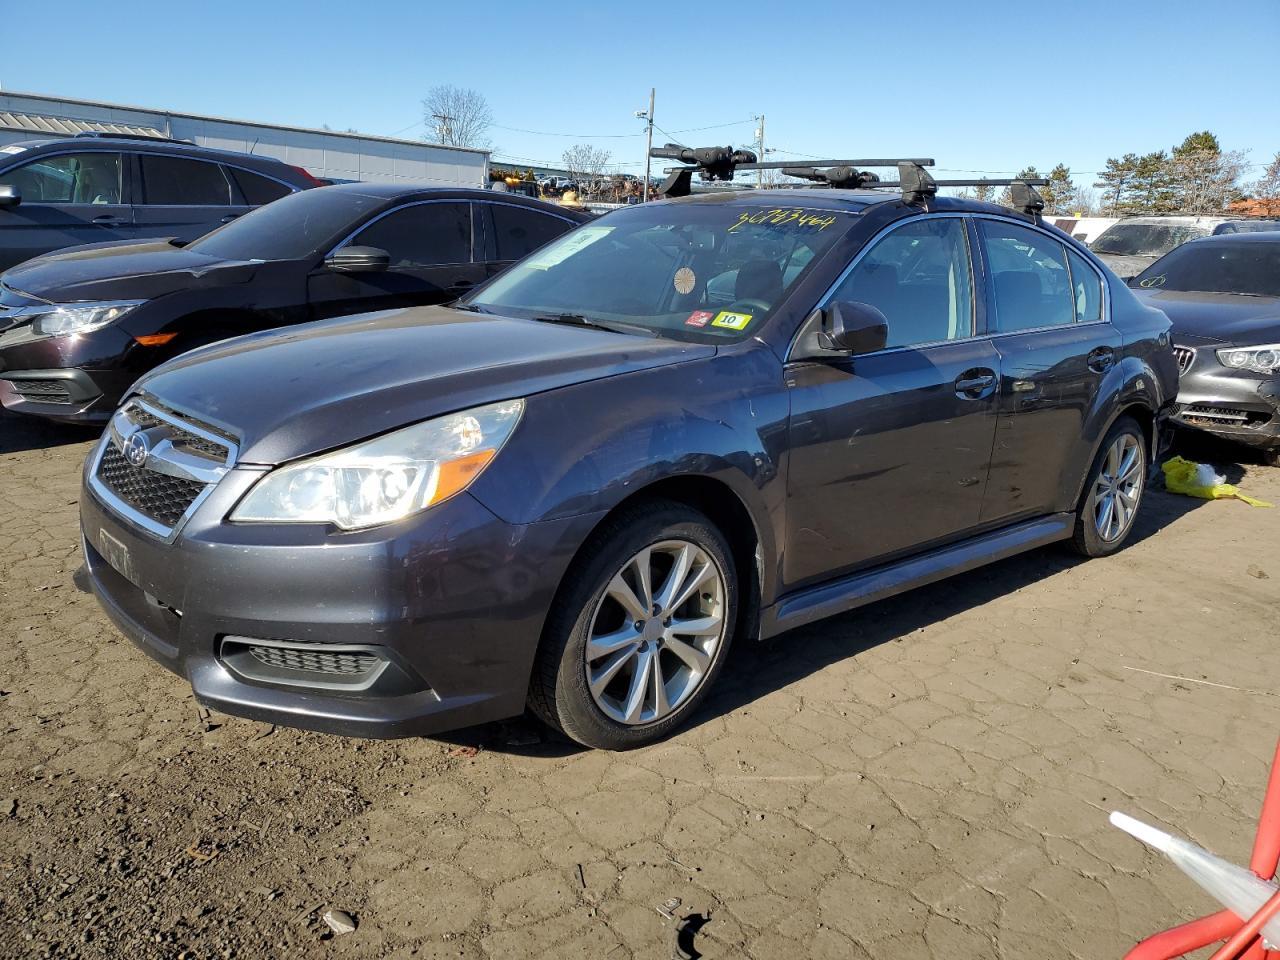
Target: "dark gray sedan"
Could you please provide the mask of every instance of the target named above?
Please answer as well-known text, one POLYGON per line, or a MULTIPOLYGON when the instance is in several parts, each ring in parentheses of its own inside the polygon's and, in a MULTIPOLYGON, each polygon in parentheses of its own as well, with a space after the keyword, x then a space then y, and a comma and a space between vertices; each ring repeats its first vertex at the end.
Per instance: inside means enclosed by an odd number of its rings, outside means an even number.
POLYGON ((1165 312, 1173 323, 1173 337, 1181 374, 1177 408, 1173 420, 1176 425, 1207 432, 1259 449, 1270 464, 1280 462, 1280 232, 1220 235, 1188 242, 1157 261, 1132 282, 1140 298, 1165 312))

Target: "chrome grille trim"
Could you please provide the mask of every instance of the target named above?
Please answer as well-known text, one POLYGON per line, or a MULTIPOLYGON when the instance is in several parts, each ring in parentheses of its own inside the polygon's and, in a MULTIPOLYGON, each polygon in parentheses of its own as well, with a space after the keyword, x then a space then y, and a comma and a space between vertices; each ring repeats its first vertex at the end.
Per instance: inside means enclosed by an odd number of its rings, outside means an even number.
POLYGON ((236 463, 239 451, 236 442, 209 429, 206 425, 138 397, 129 400, 114 414, 87 465, 87 481, 92 491, 103 504, 130 524, 165 542, 172 542, 192 515, 236 463), (156 441, 141 469, 189 483, 202 484, 203 488, 172 525, 157 520, 131 505, 104 483, 100 475, 103 458, 109 447, 122 454, 126 443, 134 434, 144 431, 156 441))
POLYGON ((1195 355, 1195 351, 1190 348, 1174 345, 1173 351, 1178 367, 1180 373, 1186 373, 1189 369, 1194 361, 1195 355))

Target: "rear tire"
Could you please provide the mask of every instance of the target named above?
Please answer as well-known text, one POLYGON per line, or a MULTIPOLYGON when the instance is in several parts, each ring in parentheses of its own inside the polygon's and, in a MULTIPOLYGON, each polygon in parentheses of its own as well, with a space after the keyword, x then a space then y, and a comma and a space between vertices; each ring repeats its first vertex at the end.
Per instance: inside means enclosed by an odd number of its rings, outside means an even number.
POLYGON ((1088 478, 1077 513, 1072 545, 1076 552, 1090 558, 1110 555, 1122 547, 1131 534, 1146 487, 1147 444, 1139 423, 1127 416, 1121 418, 1111 427, 1103 441, 1088 478))
POLYGON ((1274 467, 1280 467, 1280 448, 1273 448, 1262 451, 1263 460, 1264 464, 1274 467))
POLYGON ((531 679, 529 706, 538 717, 584 746, 612 750, 628 749, 661 740, 683 724, 705 698, 727 656, 736 622, 739 589, 731 551, 723 534, 702 514, 676 501, 653 501, 626 509, 604 523, 568 573, 550 615, 531 679))

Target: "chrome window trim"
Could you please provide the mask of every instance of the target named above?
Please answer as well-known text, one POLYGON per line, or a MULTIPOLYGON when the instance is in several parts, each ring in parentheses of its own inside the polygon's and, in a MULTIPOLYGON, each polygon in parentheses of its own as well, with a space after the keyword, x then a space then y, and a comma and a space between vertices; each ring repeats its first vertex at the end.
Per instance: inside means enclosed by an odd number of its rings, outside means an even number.
POLYGON ((101 439, 91 454, 87 470, 88 484, 96 497, 126 522, 165 543, 173 543, 190 518, 213 492, 218 482, 235 466, 239 452, 238 442, 208 430, 174 412, 135 396, 126 401, 113 416, 101 439), (120 420, 132 423, 127 412, 134 404, 150 415, 174 427, 225 447, 228 452, 222 465, 199 467, 203 472, 197 476, 189 461, 201 459, 176 452, 166 438, 150 454, 164 465, 174 469, 152 470, 157 473, 205 482, 205 486, 172 528, 166 526, 139 512, 115 495, 98 477, 99 465, 109 443, 121 451, 123 440, 141 428, 134 424, 134 430, 121 431, 120 420), (186 470, 186 475, 173 471, 186 470))
POLYGON ((471 265, 481 261, 476 261, 476 231, 474 225, 474 215, 470 208, 477 201, 469 198, 434 198, 407 202, 388 209, 356 228, 324 255, 322 263, 338 251, 352 242, 358 235, 393 213, 401 212, 412 207, 430 204, 453 203, 468 206, 468 224, 471 231, 470 246, 470 260, 460 262, 411 265, 418 268, 442 267, 471 265))
POLYGON ((487 198, 478 198, 470 202, 485 204, 499 205, 513 208, 558 219, 575 226, 585 221, 578 221, 564 215, 557 211, 542 209, 523 204, 514 203, 509 200, 491 200, 487 198))

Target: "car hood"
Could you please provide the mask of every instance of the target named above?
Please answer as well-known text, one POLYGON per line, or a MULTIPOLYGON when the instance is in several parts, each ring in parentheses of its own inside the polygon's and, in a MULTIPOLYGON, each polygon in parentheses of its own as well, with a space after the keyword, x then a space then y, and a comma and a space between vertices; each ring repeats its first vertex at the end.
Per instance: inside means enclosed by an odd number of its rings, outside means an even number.
POLYGON ((1110 270, 1123 280, 1137 275, 1157 260, 1159 256, 1127 256, 1094 252, 1095 256, 1108 266, 1110 270))
POLYGON ((183 289, 245 283, 255 274, 258 265, 253 262, 223 260, 176 247, 165 241, 88 245, 41 256, 12 268, 4 274, 5 283, 15 290, 47 301, 58 302, 122 299, 151 299, 183 289))
POLYGON ((240 438, 240 462, 274 464, 336 448, 386 431, 471 406, 539 393, 563 386, 714 355, 715 347, 564 325, 472 313, 440 307, 423 307, 347 317, 237 338, 192 351, 150 372, 136 387, 175 411, 195 417, 240 438))
POLYGON ((1280 298, 1263 297, 1224 293, 1168 291, 1134 289, 1134 294, 1145 303, 1163 311, 1171 321, 1174 342, 1192 345, 1220 343, 1244 346, 1280 342, 1280 298))

